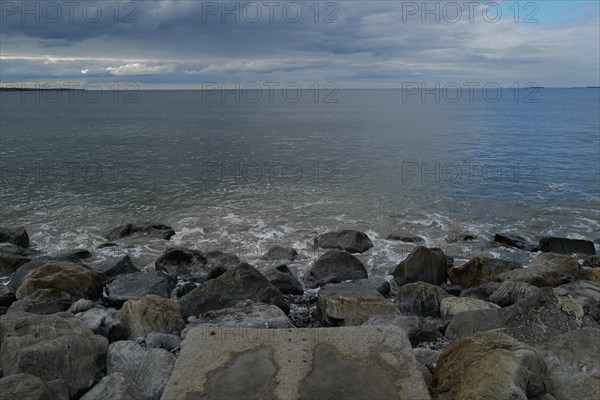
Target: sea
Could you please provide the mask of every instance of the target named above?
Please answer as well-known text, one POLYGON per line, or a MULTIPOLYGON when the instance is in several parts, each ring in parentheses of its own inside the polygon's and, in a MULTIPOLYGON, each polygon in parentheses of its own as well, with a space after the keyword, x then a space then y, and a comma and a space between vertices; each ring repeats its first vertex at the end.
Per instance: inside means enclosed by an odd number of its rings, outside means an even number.
POLYGON ((334 230, 355 229, 366 232, 376 245, 360 257, 372 274, 385 275, 414 248, 415 244, 386 239, 392 232, 420 236, 426 246, 441 248, 458 262, 480 255, 528 262, 536 255, 490 244, 496 232, 512 232, 534 241, 545 235, 594 240, 600 239, 600 88, 548 89, 406 90, 397 89, 317 90, 283 90, 171 91, 56 91, 0 92, 0 226, 26 226, 33 247, 47 253, 82 247, 94 251, 93 263, 108 263, 125 254, 133 255, 140 267, 151 268, 154 259, 170 246, 230 252, 259 265, 261 255, 274 245, 295 247, 300 253, 294 269, 300 275, 323 252, 312 247, 314 235, 334 230), (118 247, 96 248, 107 240, 104 235, 118 224, 148 221, 171 225, 177 233, 169 240, 137 240, 118 247))

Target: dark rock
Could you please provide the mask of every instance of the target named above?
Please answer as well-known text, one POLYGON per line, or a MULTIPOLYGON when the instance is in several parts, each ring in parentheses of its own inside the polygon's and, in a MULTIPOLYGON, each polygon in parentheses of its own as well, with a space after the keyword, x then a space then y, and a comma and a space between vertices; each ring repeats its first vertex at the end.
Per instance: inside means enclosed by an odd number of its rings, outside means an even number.
POLYGON ((592 241, 554 237, 542 237, 539 241, 539 247, 542 252, 548 253, 571 254, 583 254, 596 255, 594 244, 592 241))
POLYGON ((177 297, 180 298, 184 296, 189 293, 197 287, 198 287, 198 285, 192 282, 187 282, 177 287, 177 297))
POLYGON ((490 296, 489 301, 493 302, 502 307, 506 307, 514 304, 521 300, 523 300, 528 297, 538 294, 541 289, 537 287, 524 282, 505 281, 501 283, 497 290, 490 296))
POLYGON ((449 294, 453 296, 460 296, 463 290, 461 286, 453 284, 444 283, 439 286, 441 287, 449 294))
POLYGON ((385 278, 381 277, 369 277, 371 278, 356 280, 356 281, 344 283, 344 285, 350 286, 355 286, 375 289, 385 297, 389 295, 391 291, 391 287, 389 283, 385 278))
POLYGON ((19 267, 12 276, 11 279, 7 285, 11 290, 16 291, 22 282, 24 280, 36 270, 47 263, 47 262, 52 260, 52 258, 43 256, 35 258, 19 267))
POLYGON ((125 329, 118 316, 117 311, 113 308, 105 309, 107 308, 92 308, 82 313, 82 314, 77 317, 84 322, 94 333, 104 336, 111 342, 123 339, 126 335, 125 329))
POLYGON ((112 230, 106 235, 107 239, 112 241, 115 240, 130 236, 146 236, 168 240, 176 233, 171 227, 162 224, 144 223, 130 223, 128 224, 120 225, 112 230))
POLYGON ((515 234, 509 233, 497 233, 494 238, 494 242, 500 243, 512 247, 528 251, 537 251, 538 247, 535 243, 529 241, 523 237, 515 234))
POLYGON ((31 256, 21 254, 5 250, 0 250, 0 275, 9 275, 13 273, 21 266, 31 261, 31 256))
POLYGON ((441 249, 435 248, 420 247, 414 249, 405 260, 398 264, 393 273, 395 282, 400 286, 410 283, 419 282, 426 282, 438 285, 447 282, 447 273, 449 261, 448 258, 441 249))
POLYGON ((362 279, 368 277, 367 270, 359 259, 352 255, 344 251, 338 250, 331 250, 322 255, 317 261, 315 261, 308 272, 308 280, 317 281, 327 278, 334 277, 341 281, 362 279))
POLYGON ((86 259, 91 257, 94 255, 86 249, 80 248, 76 248, 74 249, 67 249, 59 252, 53 255, 52 257, 59 260, 63 260, 74 261, 86 259))
POLYGON ((329 326, 357 326, 362 324, 371 317, 382 315, 399 315, 398 310, 393 302, 386 300, 376 289, 354 285, 338 284, 323 286, 318 293, 317 316, 322 323, 329 326))
POLYGON ((26 278, 22 282, 16 291, 16 295, 17 299, 24 298, 38 289, 54 288, 64 291, 76 298, 85 298, 94 299, 102 296, 102 288, 103 284, 102 280, 98 274, 92 270, 79 264, 66 261, 49 261, 37 269, 26 278))
POLYGON ((80 399, 81 400, 146 400, 146 398, 139 387, 128 377, 121 373, 115 373, 105 377, 80 399))
POLYGON ((235 268, 229 270, 224 274, 217 278, 206 282, 178 300, 182 308, 183 317, 195 316, 208 311, 231 307, 241 301, 249 299, 258 302, 277 305, 287 314, 289 310, 289 306, 285 301, 281 292, 269 282, 267 278, 252 266, 243 262, 235 268))
POLYGON ((0 318, 0 360, 2 369, 5 376, 21 373, 28 373, 41 378, 46 381, 62 379, 68 389, 70 398, 77 398, 93 385, 102 377, 105 365, 107 346, 107 340, 99 335, 95 335, 78 319, 70 313, 59 313, 51 315, 38 315, 19 312, 5 315, 0 318))
POLYGON ((477 257, 461 266, 452 268, 448 270, 448 275, 452 283, 456 284, 466 289, 473 287, 479 286, 486 283, 499 281, 498 279, 493 271, 485 265, 479 257, 477 257))
POLYGON ((139 298, 148 294, 155 294, 169 299, 171 291, 176 287, 176 280, 174 277, 158 273, 154 271, 149 271, 145 273, 143 272, 119 275, 109 283, 105 287, 108 297, 108 301, 112 306, 119 307, 127 300, 132 299, 139 298))
POLYGON ((446 238, 446 242, 449 243, 455 243, 469 241, 476 240, 477 236, 474 234, 466 233, 462 233, 464 234, 460 234, 450 237, 446 238))
POLYGON ((101 249, 111 247, 118 247, 118 244, 111 242, 106 242, 101 244, 96 247, 97 249, 101 249))
POLYGON ((151 332, 146 338, 145 342, 148 348, 161 348, 170 351, 180 348, 181 344, 181 338, 175 335, 156 332, 151 332))
POLYGON ((294 275, 288 267, 284 264, 268 269, 264 274, 267 279, 284 294, 301 295, 304 293, 303 287, 299 280, 294 275))
POLYGON ((155 262, 155 269, 162 271, 170 275, 174 275, 182 278, 201 277, 203 281, 207 280, 208 268, 206 268, 207 260, 201 251, 182 248, 168 248, 155 262))
POLYGON ((57 380, 50 382, 46 382, 40 378, 26 373, 13 374, 15 375, 6 376, 0 380, 0 400, 68 400, 69 396, 67 388, 62 380, 57 380))
POLYGON ((25 248, 29 247, 29 237, 24 227, 14 228, 0 227, 0 242, 7 242, 25 248))
POLYGON ((556 287, 578 275, 580 271, 580 267, 576 258, 568 256, 551 253, 545 253, 535 259, 528 268, 517 269, 498 274, 498 278, 503 281, 509 280, 529 283, 535 286, 542 287, 556 287))
POLYGON ((287 248, 280 246, 274 246, 269 249, 262 257, 263 260, 282 260, 293 261, 296 257, 298 255, 297 251, 293 248, 287 248))
POLYGON ((405 232, 394 232, 396 233, 391 233, 387 235, 386 239, 389 240, 393 240, 400 241, 408 243, 424 243, 425 241, 422 237, 405 232))
POLYGON ((499 332, 484 332, 452 343, 445 347, 435 370, 432 384, 430 388, 431 393, 436 400, 475 399, 529 399, 546 394, 551 392, 551 386, 546 374, 546 366, 543 359, 532 347, 520 342, 509 336, 499 332))
POLYGON ((412 315, 438 317, 440 316, 440 305, 443 299, 450 296, 445 290, 438 286, 425 282, 417 282, 415 283, 410 283, 400 287, 396 300, 396 303, 402 315, 412 315))
POLYGON ((369 237, 364 233, 356 230, 343 230, 339 231, 329 232, 318 236, 314 240, 315 248, 334 249, 344 250, 351 253, 362 253, 373 247, 373 244, 369 237))
POLYGON ((363 324, 364 326, 383 325, 394 325, 399 327, 406 332, 413 347, 415 347, 424 342, 434 342, 443 337, 439 330, 443 324, 438 320, 430 318, 423 318, 416 316, 384 315, 386 316, 377 316, 371 317, 363 324))
POLYGON ((135 266, 129 255, 126 255, 106 270, 99 274, 105 283, 106 282, 118 275, 135 273, 140 271, 135 266))
POLYGON ((0 284, 0 307, 7 307, 15 301, 16 301, 15 293, 11 289, 4 285, 0 284))
POLYGON ((146 355, 146 350, 141 346, 133 341, 125 340, 112 343, 108 346, 106 365, 107 369, 107 374, 122 373, 131 379, 135 379, 137 371, 143 362, 146 355))
POLYGON ((33 293, 11 304, 8 310, 8 313, 12 313, 21 311, 34 314, 45 315, 53 314, 58 312, 62 312, 68 309, 71 303, 71 296, 66 292, 56 289, 38 289, 33 293))
POLYGON ((176 331, 180 331, 186 326, 182 318, 180 305, 176 302, 170 299, 155 295, 150 294, 138 299, 131 299, 124 303, 119 313, 119 317, 125 329, 127 338, 131 340, 141 336, 145 336, 152 332, 167 333, 171 334, 176 331))
POLYGON ((461 292, 460 297, 466 297, 475 298, 487 301, 489 301, 491 295, 500 287, 501 283, 499 282, 491 282, 485 284, 467 289, 461 292))

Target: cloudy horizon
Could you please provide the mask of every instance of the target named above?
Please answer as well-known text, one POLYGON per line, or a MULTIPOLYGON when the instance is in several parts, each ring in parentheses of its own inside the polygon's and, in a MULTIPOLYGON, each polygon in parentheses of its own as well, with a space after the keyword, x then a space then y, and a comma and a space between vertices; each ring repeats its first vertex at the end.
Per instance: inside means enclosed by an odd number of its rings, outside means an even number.
POLYGON ((142 89, 201 89, 213 83, 240 84, 256 83, 265 84, 297 82, 306 88, 333 82, 341 88, 398 88, 409 82, 436 84, 478 82, 482 84, 493 82, 505 87, 534 83, 546 87, 575 87, 600 86, 600 7, 597 1, 478 2, 334 1, 313 2, 267 1, 242 2, 172 1, 152 1, 108 2, 89 1, 71 2, 2 1, 0 36, 0 81, 3 85, 14 83, 95 83, 108 86, 115 82, 134 82, 142 89))

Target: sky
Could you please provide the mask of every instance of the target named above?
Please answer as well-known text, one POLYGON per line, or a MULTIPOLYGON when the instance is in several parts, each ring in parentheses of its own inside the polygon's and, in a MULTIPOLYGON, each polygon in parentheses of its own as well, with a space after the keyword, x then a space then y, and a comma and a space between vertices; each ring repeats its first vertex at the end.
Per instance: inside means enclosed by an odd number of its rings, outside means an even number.
POLYGON ((191 89, 220 87, 267 88, 293 83, 306 87, 322 87, 333 82, 341 88, 400 88, 408 84, 447 85, 454 83, 498 84, 507 87, 515 84, 551 87, 600 86, 600 1, 489 1, 485 0, 435 1, 279 1, 275 0, 241 1, 151 0, 145 1, 18 1, 0 0, 0 82, 5 85, 59 85, 85 88, 133 83, 144 89, 191 89))

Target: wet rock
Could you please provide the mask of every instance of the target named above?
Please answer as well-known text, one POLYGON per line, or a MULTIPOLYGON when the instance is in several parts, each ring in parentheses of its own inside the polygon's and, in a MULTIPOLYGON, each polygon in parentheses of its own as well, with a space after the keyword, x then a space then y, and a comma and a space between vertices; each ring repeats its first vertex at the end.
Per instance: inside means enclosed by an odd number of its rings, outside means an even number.
POLYGON ((206 281, 209 269, 206 267, 207 261, 201 251, 182 248, 168 248, 155 262, 155 269, 162 271, 170 275, 174 275, 183 278, 189 278, 193 277, 197 278, 201 278, 200 282, 206 281))
POLYGON ((513 270, 499 274, 498 277, 501 281, 505 281, 509 280, 514 281, 525 282, 540 287, 556 287, 567 282, 573 277, 578 275, 580 271, 578 260, 574 257, 550 253, 545 253, 535 259, 528 268, 513 270))
POLYGON ((490 283, 486 283, 479 286, 473 287, 465 290, 461 292, 460 297, 466 297, 479 299, 489 301, 490 297, 494 292, 500 288, 501 282, 491 282, 490 283))
POLYGON ((494 238, 494 242, 500 243, 505 245, 511 247, 528 251, 537 251, 538 247, 535 243, 529 241, 523 237, 515 234, 509 233, 497 233, 494 238))
POLYGON ((542 357, 536 353, 535 349, 509 336, 499 332, 484 332, 452 343, 444 349, 434 373, 432 385, 430 389, 433 398, 437 400, 449 400, 462 399, 466 400, 487 399, 527 399, 542 395, 551 391, 551 385, 546 373, 546 366, 542 357))
POLYGON ((264 274, 271 284, 278 288, 283 294, 302 295, 304 291, 303 287, 299 280, 295 277, 291 270, 284 264, 267 269, 264 274))
POLYGON ((168 240, 176 233, 171 227, 163 224, 145 223, 130 223, 122 225, 116 227, 107 234, 107 239, 112 241, 130 236, 146 236, 168 240))
POLYGON ((247 329, 244 333, 253 340, 240 340, 239 335, 232 335, 227 328, 215 328, 211 331, 192 330, 186 338, 179 359, 161 400, 177 400, 196 397, 238 399, 280 398, 288 400, 311 399, 400 399, 423 400, 430 398, 405 332, 395 326, 374 326, 370 327, 351 327, 318 329, 267 330, 247 329))
POLYGON ((490 296, 489 301, 490 301, 502 307, 506 307, 514 304, 521 300, 539 293, 540 289, 537 287, 524 282, 507 281, 500 284, 497 290, 490 296))
POLYGON ((272 285, 265 276, 249 264, 242 262, 236 268, 232 269, 215 279, 209 280, 178 300, 185 320, 190 316, 195 316, 206 312, 235 306, 239 301, 250 300, 275 305, 282 309, 285 313, 289 313, 289 307, 279 289, 272 285))
POLYGON ((119 319, 117 312, 114 308, 101 308, 99 307, 90 309, 77 316, 83 322, 95 333, 106 337, 111 342, 123 339, 126 333, 123 325, 119 319))
POLYGON ((0 227, 0 242, 4 242, 11 243, 17 246, 25 248, 29 248, 29 237, 27 232, 24 227, 13 228, 5 227, 0 227))
POLYGON ((470 241, 476 240, 478 238, 477 235, 469 233, 464 233, 456 235, 446 238, 446 242, 451 244, 454 243, 470 241))
POLYGON ((124 326, 127 338, 134 339, 141 336, 145 336, 151 332, 168 333, 172 333, 176 331, 181 331, 185 325, 181 313, 181 307, 175 301, 159 296, 150 294, 138 299, 131 299, 124 303, 119 313, 119 318, 124 326))
POLYGON ((362 326, 368 326, 391 325, 401 328, 407 334, 412 346, 415 347, 424 342, 434 342, 443 337, 439 330, 443 324, 440 320, 429 318, 425 318, 414 316, 386 315, 384 316, 378 316, 370 317, 362 326))
POLYGON ((494 282, 499 281, 495 273, 488 267, 484 264, 482 258, 477 257, 461 266, 452 268, 447 271, 451 282, 460 286, 465 289, 478 286, 490 282, 494 282))
POLYGON ((170 351, 180 348, 181 342, 181 338, 175 335, 156 332, 151 332, 146 338, 145 343, 148 348, 161 348, 170 351))
POLYGON ((99 274, 105 283, 118 275, 135 273, 140 271, 135 266, 129 255, 126 255, 123 257, 107 269, 99 274))
POLYGON ((596 253, 593 241, 573 239, 554 237, 542 237, 539 241, 539 247, 542 252, 547 253, 572 254, 584 254, 595 255, 596 253))
POLYGON ((334 249, 344 250, 351 253, 362 253, 373 247, 373 244, 369 237, 364 233, 356 230, 343 230, 339 231, 329 232, 318 236, 314 240, 315 248, 334 249))
POLYGON ((367 270, 359 259, 352 255, 344 251, 338 250, 331 250, 322 255, 317 261, 315 261, 308 272, 308 279, 314 281, 321 281, 319 280, 334 278, 340 281, 363 279, 368 277, 367 270))
POLYGON ((70 313, 59 313, 51 315, 38 315, 19 312, 12 314, 8 314, 0 318, 0 360, 2 369, 5 376, 21 373, 28 373, 48 381, 63 379, 68 389, 70 397, 77 397, 93 385, 102 377, 105 364, 107 345, 107 340, 103 337, 94 334, 78 319, 70 313))
POLYGON ((392 302, 387 300, 376 289, 352 285, 336 284, 334 285, 327 285, 321 288, 318 294, 317 315, 321 322, 330 326, 357 326, 362 324, 371 317, 383 315, 398 315, 398 310, 392 302))
POLYGON ((553 393, 555 400, 589 399, 600 399, 600 365, 597 360, 600 353, 600 329, 584 328, 584 329, 568 332, 543 343, 538 347, 538 351, 545 361, 547 368, 547 374, 553 389, 553 393))
POLYGON ((116 307, 120 307, 125 301, 142 297, 148 294, 153 294, 164 297, 169 298, 172 291, 176 285, 176 278, 153 271, 119 275, 109 283, 105 287, 108 297, 109 304, 116 307))
POLYGON ((447 292, 440 287, 426 282, 416 282, 407 284, 401 287, 396 298, 396 303, 402 315, 412 315, 438 317, 440 316, 440 305, 442 300, 450 296, 447 292))
POLYGON ((52 255, 52 258, 59 260, 75 261, 89 258, 93 256, 91 252, 86 249, 80 248, 73 249, 68 249, 64 250, 52 255))
POLYGON ((500 307, 498 305, 483 300, 465 297, 447 297, 442 300, 440 304, 440 313, 441 317, 450 317, 463 312, 487 309, 495 309, 500 307))
POLYGON ((121 373, 115 373, 105 377, 80 399, 81 400, 146 400, 146 398, 138 386, 128 377, 121 373))
POLYGON ((71 297, 68 293, 57 289, 38 289, 33 293, 11 304, 8 310, 8 313, 20 312, 19 311, 42 315, 48 315, 67 310, 72 302, 71 297))
POLYGON ((68 392, 62 380, 56 380, 48 383, 38 377, 25 373, 13 374, 15 375, 6 376, 0 379, 0 400, 69 400, 68 392))
POLYGON ((21 266, 31 261, 31 256, 21 254, 5 250, 0 250, 0 275, 9 275, 13 273, 21 266))
POLYGON ((280 246, 274 246, 269 249, 261 258, 264 260, 279 260, 294 261, 298 254, 294 248, 288 248, 280 246))
POLYGON ((422 237, 406 232, 394 232, 396 233, 391 233, 387 235, 386 239, 388 240, 392 240, 401 241, 407 243, 424 243, 425 241, 422 237))
POLYGON ((102 289, 103 283, 99 275, 94 271, 79 264, 65 261, 50 261, 37 269, 23 281, 16 291, 16 295, 17 299, 21 299, 31 294, 38 289, 52 288, 61 290, 68 293, 75 298, 85 298, 94 299, 102 296, 102 289))
POLYGON ((395 269, 393 273, 394 279, 399 286, 420 281, 438 285, 447 282, 448 259, 441 249, 421 247, 418 247, 410 253, 408 257, 399 264, 395 269))
POLYGON ((11 289, 4 285, 0 284, 0 307, 7 307, 15 301, 16 301, 16 298, 14 293, 11 289))

